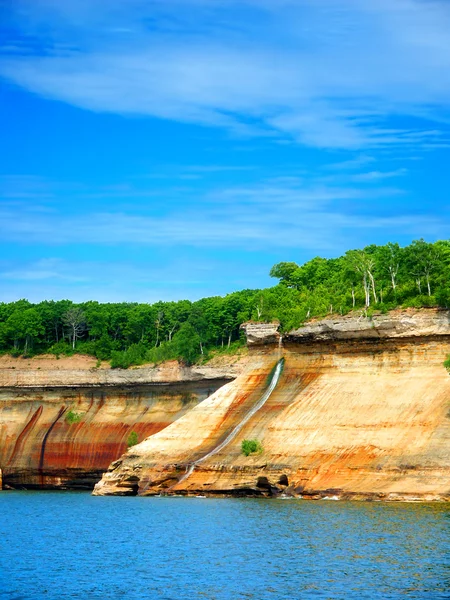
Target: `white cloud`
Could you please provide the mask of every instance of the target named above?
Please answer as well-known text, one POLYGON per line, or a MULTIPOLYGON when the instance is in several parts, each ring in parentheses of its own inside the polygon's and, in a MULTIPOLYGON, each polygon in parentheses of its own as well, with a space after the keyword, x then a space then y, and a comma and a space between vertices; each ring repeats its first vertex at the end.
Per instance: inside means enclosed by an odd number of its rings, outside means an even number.
POLYGON ((0 278, 7 280, 15 280, 33 282, 48 280, 60 280, 66 282, 77 283, 86 281, 88 279, 81 274, 84 270, 80 270, 76 273, 72 273, 67 270, 65 261, 57 258, 42 258, 26 266, 0 272, 0 278))
POLYGON ((400 168, 392 171, 371 171, 363 173, 355 174, 351 177, 353 181, 360 182, 377 182, 381 180, 393 178, 406 175, 408 171, 404 168, 400 168))
MULTIPOLYGON (((382 201, 401 197, 403 190, 391 187, 373 186, 355 188, 327 183, 312 183, 297 177, 279 177, 256 184, 213 190, 192 204, 187 196, 183 203, 179 194, 178 210, 153 215, 142 208, 100 210, 93 208, 80 214, 76 213, 58 212, 55 202, 52 212, 36 211, 33 206, 26 202, 19 206, 3 206, 0 210, 0 232, 5 241, 52 245, 85 244, 96 246, 117 246, 122 244, 145 247, 166 248, 176 246, 193 248, 254 250, 268 248, 293 248, 320 251, 333 251, 345 246, 350 233, 354 239, 361 230, 390 231, 400 230, 411 235, 423 235, 431 231, 437 235, 446 226, 443 218, 409 213, 406 201, 403 214, 398 206, 394 213, 383 207, 382 201), (368 211, 366 207, 372 205, 374 210, 368 211)), ((369 183, 403 174, 400 170, 396 172, 374 172, 364 174, 369 183)), ((52 270, 45 264, 41 272, 46 273, 52 270)), ((106 190, 99 190, 97 195, 108 194, 106 190)))
POLYGON ((360 154, 351 159, 333 163, 326 165, 326 168, 333 171, 347 171, 356 170, 367 165, 376 161, 374 157, 362 154, 360 154))
POLYGON ((25 47, 21 55, 6 52, 0 72, 11 81, 45 97, 58 99, 90 110, 143 115, 224 128, 240 135, 274 135, 291 138, 302 144, 324 148, 362 149, 398 146, 432 148, 448 144, 445 132, 450 100, 450 4, 443 0, 369 0, 362 2, 355 0, 317 0, 217 2, 208 0, 162 1, 112 0, 107 11, 97 3, 84 1, 16 0, 21 29, 46 47, 39 55, 25 47), (391 121, 399 116, 411 118, 407 127, 392 127, 391 121), (423 126, 423 119, 439 122, 439 129, 423 126), (48 38, 42 39, 40 26, 45 21, 48 38))
POLYGON ((19 265, 10 261, 3 261, 0 270, 0 301, 9 302, 24 297, 35 303, 45 299, 60 299, 69 298, 77 303, 94 299, 101 302, 155 302, 162 299, 169 301, 185 298, 195 300, 202 297, 228 293, 240 288, 261 286, 261 277, 269 282, 267 265, 253 268, 251 274, 241 261, 211 259, 189 260, 182 257, 154 263, 119 260, 113 261, 66 259, 52 257, 36 261, 20 261, 19 265), (51 270, 45 271, 45 263, 51 266, 51 270))

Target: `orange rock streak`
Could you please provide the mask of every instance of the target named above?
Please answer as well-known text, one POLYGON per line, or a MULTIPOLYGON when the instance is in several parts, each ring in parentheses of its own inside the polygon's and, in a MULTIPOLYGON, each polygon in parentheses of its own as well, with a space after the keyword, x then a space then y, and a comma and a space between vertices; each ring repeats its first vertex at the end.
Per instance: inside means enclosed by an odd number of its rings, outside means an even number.
POLYGON ((195 407, 174 423, 130 450, 112 465, 95 490, 95 494, 154 494, 166 492, 188 494, 240 494, 269 495, 283 492, 308 498, 328 497, 378 499, 419 499, 423 500, 450 499, 450 378, 442 364, 450 350, 450 340, 426 338, 418 340, 387 340, 290 344, 284 349, 285 367, 278 385, 263 408, 255 414, 229 446, 197 466, 190 476, 177 485, 188 465, 217 446, 264 390, 269 373, 279 357, 279 351, 266 349, 254 352, 248 371, 195 407), (243 439, 258 439, 264 448, 262 453, 245 457, 240 450, 243 439))
POLYGON ((72 390, 55 388, 34 390, 26 389, 4 388, 0 390, 0 467, 3 473, 4 484, 15 487, 80 487, 91 488, 112 461, 126 451, 128 437, 133 430, 137 433, 138 440, 142 440, 162 430, 207 396, 224 381, 216 382, 177 384, 173 388, 169 385, 137 386, 131 388, 81 389, 72 390), (69 422, 69 410, 79 415, 79 422, 69 422))

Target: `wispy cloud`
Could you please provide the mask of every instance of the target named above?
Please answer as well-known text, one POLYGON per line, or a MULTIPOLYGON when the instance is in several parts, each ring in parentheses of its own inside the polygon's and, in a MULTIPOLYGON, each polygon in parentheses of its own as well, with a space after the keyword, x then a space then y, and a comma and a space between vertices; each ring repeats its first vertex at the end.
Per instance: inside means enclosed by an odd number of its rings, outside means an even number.
POLYGON ((0 278, 7 280, 33 282, 47 280, 60 280, 66 282, 82 282, 87 280, 87 278, 79 274, 84 272, 81 270, 76 273, 71 273, 67 270, 65 261, 58 258, 52 258, 48 259, 40 259, 27 266, 4 271, 0 273, 0 278))
POLYGON ((386 179, 396 178, 407 174, 407 169, 403 168, 390 171, 371 171, 352 175, 352 180, 358 182, 377 182, 386 179))
POLYGON ((96 260, 64 259, 57 257, 26 261, 0 260, 0 301, 13 301, 19 298, 27 298, 31 301, 38 302, 44 299, 58 299, 69 298, 77 302, 87 301, 94 299, 101 302, 116 302, 129 301, 154 302, 162 299, 169 300, 177 300, 184 298, 195 300, 208 295, 224 294, 245 287, 259 287, 261 278, 267 278, 267 268, 260 266, 254 267, 250 274, 241 261, 207 258, 202 261, 190 260, 182 257, 150 264, 146 261, 139 263, 127 260, 96 260))
MULTIPOLYGON (((363 230, 391 232, 399 229, 412 235, 439 234, 445 227, 445 217, 438 219, 432 215, 411 213, 404 202, 403 213, 398 206, 395 212, 381 208, 383 199, 400 198, 404 194, 401 188, 381 186, 347 187, 342 185, 312 182, 300 177, 273 178, 249 185, 231 186, 224 189, 211 189, 192 205, 187 195, 183 209, 181 200, 176 211, 167 210, 159 214, 151 213, 139 206, 123 211, 118 208, 100 210, 93 208, 80 214, 73 209, 70 213, 58 210, 56 201, 51 211, 39 210, 25 202, 15 206, 4 205, 0 210, 0 232, 5 241, 53 245, 81 244, 100 245, 130 245, 162 248, 174 246, 211 249, 235 248, 248 251, 270 247, 334 252, 343 246, 350 233, 354 239, 363 230)), ((365 173, 364 181, 371 183, 403 174, 401 170, 396 172, 379 172, 365 173)), ((52 271, 52 267, 44 263, 39 272, 45 274, 52 271)), ((100 190, 99 195, 109 192, 100 190)))
POLYGON ((450 96, 450 4, 445 0, 366 0, 343 0, 337 3, 332 0, 248 0, 224 2, 193 0, 111 0, 107 6, 85 0, 16 0, 9 17, 14 35, 5 43, 0 73, 7 79, 45 97, 58 99, 89 110, 141 115, 224 128, 238 135, 276 136, 310 146, 352 150, 393 147, 431 149, 447 145, 450 96), (397 116, 409 117, 408 126, 391 127, 397 116))
POLYGON ((365 167, 369 164, 376 162, 376 160, 373 156, 363 155, 358 155, 351 159, 328 164, 326 168, 333 171, 350 171, 360 169, 361 167, 365 167))

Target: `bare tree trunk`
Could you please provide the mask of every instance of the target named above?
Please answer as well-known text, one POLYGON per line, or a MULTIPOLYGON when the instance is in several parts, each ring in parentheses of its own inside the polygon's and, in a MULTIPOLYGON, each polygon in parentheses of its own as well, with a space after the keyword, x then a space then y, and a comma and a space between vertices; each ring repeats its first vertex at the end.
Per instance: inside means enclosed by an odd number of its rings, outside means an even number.
POLYGON ((421 282, 420 278, 416 278, 416 283, 418 287, 419 292, 420 296, 422 294, 421 287, 421 282))
POLYGON ((370 305, 370 283, 367 278, 367 274, 368 273, 364 272, 363 277, 363 284, 365 295, 365 306, 367 309, 370 305))
POLYGON ((352 305, 354 309, 356 302, 355 294, 355 291, 353 287, 353 285, 351 290, 352 298, 352 305))
POLYGON ((232 335, 230 331, 228 338, 228 341, 227 348, 230 348, 231 340, 231 335, 232 335))
POLYGON ((393 291, 395 292, 396 290, 395 274, 392 270, 391 273, 391 282, 393 291))
POLYGON ((257 316, 258 320, 260 320, 262 315, 263 309, 263 305, 264 303, 262 298, 261 298, 258 305, 256 306, 257 316))
POLYGON ((372 291, 375 303, 378 303, 378 301, 375 286, 375 281, 371 271, 368 271, 368 273, 370 280, 372 288, 372 291))

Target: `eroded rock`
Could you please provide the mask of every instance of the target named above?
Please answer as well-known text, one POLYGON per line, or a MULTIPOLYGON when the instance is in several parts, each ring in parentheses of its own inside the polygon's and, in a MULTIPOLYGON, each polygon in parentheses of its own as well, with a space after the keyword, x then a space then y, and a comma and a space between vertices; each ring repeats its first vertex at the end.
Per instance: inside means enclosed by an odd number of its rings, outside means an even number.
POLYGON ((309 499, 374 499, 395 500, 401 498, 450 499, 450 421, 447 416, 450 408, 450 379, 442 363, 450 352, 449 312, 431 310, 377 317, 372 323, 348 318, 316 323, 285 336, 287 345, 279 349, 275 325, 249 329, 249 337, 256 346, 247 371, 164 430, 134 448, 137 458, 123 457, 123 465, 112 474, 106 474, 95 493, 114 493, 124 472, 137 460, 141 467, 138 493, 143 495, 161 492, 162 473, 176 482, 165 492, 180 494, 227 494, 272 495, 281 492, 309 499), (279 383, 268 401, 245 425, 237 438, 224 449, 194 469, 187 478, 181 477, 183 469, 214 448, 241 419, 263 392, 281 352, 285 357, 285 366, 279 383), (260 441, 263 454, 245 457, 240 446, 243 439, 260 441), (265 347, 259 353, 258 344, 265 347))
POLYGON ((384 339, 417 338, 448 336, 450 332, 450 313, 446 310, 421 309, 402 312, 376 315, 368 317, 362 312, 358 318, 353 315, 321 320, 317 322, 308 324, 291 332, 285 336, 285 341, 290 342, 302 343, 341 340, 361 340, 384 339))
POLYGON ((247 345, 250 347, 264 345, 269 345, 278 344, 280 340, 280 335, 278 332, 279 322, 265 323, 257 323, 249 322, 241 324, 241 327, 245 332, 247 340, 247 345))

